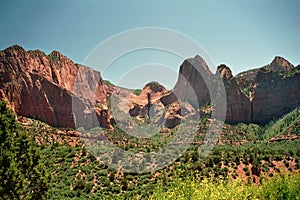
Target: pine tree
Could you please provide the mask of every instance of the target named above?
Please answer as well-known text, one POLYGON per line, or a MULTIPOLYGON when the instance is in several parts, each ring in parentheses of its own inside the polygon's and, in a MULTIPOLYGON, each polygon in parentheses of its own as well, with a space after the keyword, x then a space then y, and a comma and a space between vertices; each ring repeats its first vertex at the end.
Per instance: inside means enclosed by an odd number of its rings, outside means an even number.
POLYGON ((2 199, 44 199, 48 188, 49 176, 43 164, 39 162, 40 158, 39 150, 26 131, 19 129, 13 111, 8 108, 5 102, 0 101, 0 195, 2 199))

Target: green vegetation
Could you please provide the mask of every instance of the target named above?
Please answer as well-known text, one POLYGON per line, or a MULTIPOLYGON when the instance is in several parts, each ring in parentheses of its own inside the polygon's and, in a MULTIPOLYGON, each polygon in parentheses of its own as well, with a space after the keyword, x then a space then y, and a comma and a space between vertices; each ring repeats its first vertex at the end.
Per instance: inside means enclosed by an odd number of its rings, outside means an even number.
POLYGON ((178 177, 172 179, 172 183, 166 187, 162 184, 159 184, 156 188, 154 193, 149 199, 174 199, 183 200, 188 199, 192 200, 221 199, 230 199, 234 200, 247 199, 264 199, 268 200, 281 199, 288 199, 292 200, 300 198, 300 175, 298 174, 290 175, 277 175, 272 178, 266 178, 262 179, 262 183, 260 185, 256 185, 252 183, 245 183, 239 180, 231 181, 233 180, 214 179, 214 180, 205 178, 204 180, 186 178, 182 178, 178 177))
POLYGON ((49 56, 50 61, 55 62, 59 60, 59 58, 53 53, 52 52, 49 56))
MULTIPOLYGON (((195 133, 195 138, 186 151, 178 153, 178 157, 173 163, 167 164, 161 169, 155 170, 154 163, 163 163, 172 153, 162 148, 177 136, 179 128, 160 132, 156 129, 147 129, 152 137, 135 137, 130 131, 126 133, 116 126, 114 131, 96 128, 83 131, 92 134, 101 134, 106 140, 99 139, 97 142, 111 141, 114 145, 127 152, 160 153, 157 161, 150 156, 145 156, 141 162, 127 159, 121 161, 124 164, 136 166, 138 171, 140 164, 154 169, 147 173, 129 173, 119 169, 116 163, 114 169, 101 163, 101 159, 111 160, 112 164, 118 162, 122 151, 114 150, 110 156, 104 147, 98 148, 88 147, 88 143, 83 144, 84 140, 77 137, 71 136, 74 130, 53 128, 36 120, 30 120, 24 125, 19 125, 15 122, 13 114, 9 111, 5 112, 1 110, 1 118, 3 122, 1 126, 1 139, 4 134, 3 130, 14 130, 18 133, 25 132, 29 139, 24 141, 36 141, 38 147, 32 144, 32 149, 36 149, 34 155, 40 155, 39 163, 43 163, 47 170, 42 171, 44 180, 49 182, 43 193, 47 199, 167 199, 215 199, 216 195, 225 199, 295 199, 299 198, 299 177, 300 155, 299 139, 269 142, 271 138, 286 136, 299 136, 299 119, 300 109, 298 108, 281 119, 264 126, 253 124, 238 124, 234 125, 224 124, 222 132, 215 147, 203 158, 199 158, 199 153, 204 152, 201 145, 204 139, 210 123, 209 114, 203 115, 198 124, 190 124, 189 126, 200 128, 195 133), (96 152, 98 157, 94 157, 96 152), (47 174, 51 174, 50 178, 47 174)), ((16 179, 17 169, 10 179, 21 181, 30 179, 24 177, 34 172, 26 171, 20 179, 16 179)), ((3 162, 8 148, 1 143, 1 153, 3 162)), ((17 137, 16 135, 8 134, 7 138, 17 137)), ((26 162, 12 165, 20 166, 26 162)), ((179 138, 179 142, 184 142, 183 138, 179 138)), ((43 186, 43 181, 36 186, 43 186)), ((9 165, 1 165, 1 169, 9 165)), ((5 179, 1 177, 2 185, 5 179)), ((8 170, 1 170, 2 174, 8 170)), ((16 154, 10 151, 9 155, 16 154)), ((19 141, 9 139, 6 141, 19 141)), ((19 168, 14 166, 13 170, 19 168)))
POLYGON ((299 74, 300 72, 300 65, 298 65, 298 66, 292 69, 293 70, 288 70, 285 74, 286 77, 291 77, 295 75, 295 74, 299 74))
MULTIPOLYGON (((64 144, 53 144, 43 150, 45 161, 49 160, 50 171, 54 171, 47 198, 53 199, 62 198, 70 198, 117 199, 142 199, 147 198, 154 192, 152 199, 159 199, 164 196, 173 198, 190 199, 186 196, 171 196, 181 191, 192 197, 197 197, 203 193, 209 198, 221 192, 227 192, 225 196, 227 200, 234 194, 229 190, 238 191, 242 194, 248 195, 252 198, 262 195, 263 200, 267 198, 267 193, 263 194, 263 188, 268 188, 268 191, 273 191, 269 187, 282 171, 293 173, 297 173, 299 169, 300 152, 298 144, 299 140, 269 143, 267 138, 261 137, 271 125, 264 127, 253 124, 224 125, 223 131, 218 143, 207 156, 201 159, 198 155, 201 151, 199 142, 203 141, 205 131, 209 126, 209 120, 205 118, 200 120, 198 134, 195 138, 194 142, 183 155, 179 157, 175 162, 151 173, 133 174, 118 171, 101 164, 85 149, 80 146, 70 147, 64 144), (205 183, 210 184, 211 189, 215 186, 216 190, 198 189, 205 183), (262 185, 256 187, 252 182, 262 185), (279 166, 282 161, 285 166, 279 166), (266 177, 276 177, 271 180, 266 177), (240 167, 245 172, 240 172, 240 167), (170 191, 174 192, 169 196, 170 191)), ((161 134, 156 134, 150 138, 136 138, 115 127, 115 131, 106 131, 105 134, 107 138, 120 148, 130 152, 148 152, 157 151, 166 144, 176 135, 176 130, 161 134)), ((295 188, 286 189, 287 195, 294 195, 295 188)), ((154 161, 148 157, 143 163, 149 166, 154 161)), ((299 178, 292 180, 288 176, 285 180, 300 182, 299 178)), ((280 178, 277 187, 281 187, 280 178)), ((290 115, 297 114, 296 110, 290 115)), ((270 197, 277 192, 270 193, 270 197)), ((113 155, 121 153, 116 151, 113 155)))
POLYGON ((137 89, 133 91, 134 94, 138 96, 139 95, 141 94, 142 90, 141 89, 137 89))
POLYGON ((287 114, 280 119, 279 120, 275 120, 269 123, 265 128, 265 130, 263 134, 262 133, 262 138, 267 139, 281 135, 300 135, 300 107, 287 114))
POLYGON ((28 133, 24 130, 19 129, 13 113, 7 106, 5 102, 1 101, 0 104, 0 143, 1 147, 0 160, 0 194, 3 199, 40 199, 44 198, 48 188, 49 175, 47 173, 44 164, 41 163, 40 157, 40 153, 32 138, 29 137, 28 133))
POLYGON ((104 80, 104 84, 108 86, 113 86, 113 85, 110 81, 106 80, 104 80))
POLYGON ((151 81, 150 83, 146 84, 145 88, 146 87, 148 86, 152 89, 151 90, 155 91, 159 91, 160 92, 164 90, 164 86, 163 86, 159 83, 155 81, 151 81))

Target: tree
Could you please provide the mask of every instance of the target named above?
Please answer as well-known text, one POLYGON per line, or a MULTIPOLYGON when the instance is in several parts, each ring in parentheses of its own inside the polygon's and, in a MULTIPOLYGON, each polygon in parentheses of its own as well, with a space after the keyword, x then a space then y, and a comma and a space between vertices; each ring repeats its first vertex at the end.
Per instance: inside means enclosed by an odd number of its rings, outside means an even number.
POLYGON ((0 193, 3 199, 44 199, 48 188, 49 176, 43 164, 39 162, 40 158, 39 150, 33 140, 26 131, 19 128, 13 111, 8 108, 5 102, 0 101, 0 193))

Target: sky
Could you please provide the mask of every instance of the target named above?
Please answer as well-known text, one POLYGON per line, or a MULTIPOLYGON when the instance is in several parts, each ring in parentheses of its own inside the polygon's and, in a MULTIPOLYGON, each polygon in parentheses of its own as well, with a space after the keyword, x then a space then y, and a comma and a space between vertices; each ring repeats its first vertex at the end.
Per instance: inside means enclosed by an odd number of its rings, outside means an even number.
MULTIPOLYGON (((39 49, 48 54, 57 49, 76 63, 89 64, 88 60, 89 56, 100 44, 121 33, 134 29, 141 29, 145 27, 155 27, 174 31, 187 37, 198 43, 204 49, 196 54, 207 54, 214 66, 224 63, 230 67, 234 74, 256 67, 262 66, 271 62, 275 56, 279 55, 285 58, 295 65, 300 64, 300 28, 299 24, 300 14, 300 1, 296 0, 292 1, 265 0, 207 1, 195 0, 191 1, 171 0, 158 1, 130 0, 98 0, 66 1, 60 0, 47 1, 29 0, 25 1, 9 0, 0 0, 0 49, 2 50, 12 45, 17 44, 28 50, 39 49)), ((145 83, 152 80, 160 81, 170 89, 175 84, 180 65, 184 58, 169 52, 158 50, 141 49, 137 51, 127 52, 111 62, 109 66, 99 66, 101 63, 90 66, 101 72, 104 79, 108 79, 114 83, 129 87, 140 87, 145 83)), ((114 51, 114 46, 108 46, 108 51, 114 51)), ((154 40, 150 34, 145 40, 154 40)), ((105 53, 97 56, 105 58, 105 53)), ((177 40, 169 40, 175 44, 177 40)))

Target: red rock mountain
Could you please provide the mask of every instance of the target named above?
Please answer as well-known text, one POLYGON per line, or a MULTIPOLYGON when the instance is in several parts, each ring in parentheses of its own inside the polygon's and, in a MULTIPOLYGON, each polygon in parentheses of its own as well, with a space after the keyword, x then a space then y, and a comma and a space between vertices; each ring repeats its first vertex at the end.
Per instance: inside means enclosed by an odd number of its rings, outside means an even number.
MULTIPOLYGON (((271 120, 291 111, 296 108, 300 105, 300 67, 287 69, 284 65, 280 67, 284 69, 279 72, 268 71, 260 70, 255 78, 256 83, 252 103, 253 111, 252 116, 252 120, 254 123, 265 124, 271 120)), ((271 67, 272 70, 272 64, 271 67)))
POLYGON ((240 89, 235 79, 232 75, 230 68, 223 64, 224 65, 221 65, 217 68, 218 74, 222 77, 224 86, 225 87, 226 97, 226 115, 225 122, 232 123, 236 123, 240 122, 249 123, 251 122, 251 105, 250 100, 240 89))
POLYGON ((189 103, 181 101, 177 99, 168 102, 166 99, 170 94, 170 92, 166 90, 163 86, 156 82, 147 83, 141 92, 141 94, 137 95, 132 94, 130 98, 130 102, 129 106, 130 108, 129 113, 131 116, 135 116, 139 118, 144 118, 148 117, 156 126, 160 126, 168 128, 173 128, 180 124, 182 120, 189 118, 196 117, 196 111, 189 103))
POLYGON ((289 62, 282 57, 276 56, 271 63, 260 68, 244 72, 236 76, 236 78, 241 89, 249 92, 249 98, 251 102, 252 109, 251 116, 251 122, 261 124, 266 124, 271 120, 291 111, 300 105, 300 66, 295 67, 289 62))
POLYGON ((293 69, 294 67, 290 62, 283 58, 279 56, 276 56, 272 62, 271 62, 270 66, 270 70, 274 72, 277 71, 288 71, 293 69))
POLYGON ((176 97, 183 101, 187 101, 191 104, 196 107, 205 105, 210 102, 209 88, 210 80, 212 74, 208 67, 206 63, 201 57, 197 55, 193 58, 186 59, 180 67, 179 75, 178 80, 173 90, 176 95, 176 97))
POLYGON ((18 115, 39 119, 53 126, 76 128, 80 127, 91 128, 99 125, 106 128, 111 128, 115 121, 112 117, 113 111, 108 109, 107 97, 115 93, 119 100, 118 109, 127 115, 139 118, 151 118, 151 122, 163 123, 165 127, 172 128, 178 125, 180 121, 191 116, 195 116, 199 107, 209 104, 219 92, 222 99, 226 99, 225 122, 236 123, 242 122, 264 124, 275 118, 279 117, 300 105, 300 66, 295 67, 282 57, 277 57, 268 65, 261 68, 245 72, 233 77, 230 68, 225 65, 220 65, 215 74, 211 72, 203 59, 199 56, 185 60, 180 67, 178 80, 172 91, 168 91, 162 86, 157 83, 150 83, 145 86, 140 95, 134 95, 131 91, 105 85, 100 73, 90 68, 74 63, 69 59, 58 52, 54 51, 48 55, 38 50, 32 51, 25 51, 22 47, 15 45, 0 52, 0 99, 6 99, 18 115), (224 93, 220 92, 220 81, 224 86, 224 93))
POLYGON ((173 90, 175 94, 170 95, 164 98, 174 101, 176 98, 182 98, 192 104, 200 107, 210 102, 210 92, 213 97, 218 89, 216 75, 222 78, 226 94, 226 116, 225 121, 229 123, 236 123, 240 122, 251 123, 265 124, 274 118, 277 118, 291 111, 300 105, 300 67, 295 67, 283 58, 278 56, 268 65, 258 69, 250 70, 244 73, 239 74, 237 77, 233 77, 230 69, 225 65, 220 65, 217 70, 217 74, 212 74, 209 70, 205 62, 198 56, 185 60, 180 68, 180 72, 178 80, 173 90), (189 90, 193 90, 197 95, 198 99, 192 98, 186 98, 190 94, 189 90))
POLYGON ((38 50, 32 51, 25 51, 22 47, 15 45, 0 52, 0 97, 9 101, 16 113, 23 116, 39 119, 53 126, 62 127, 69 127, 73 128, 82 126, 88 128, 98 125, 108 128, 111 128, 110 121, 110 117, 106 107, 106 93, 102 79, 99 73, 90 68, 75 64, 69 59, 58 52, 54 51, 48 55, 38 50), (95 106, 97 104, 101 104, 102 108, 95 106))
POLYGON ((176 97, 190 103, 197 108, 204 106, 211 103, 211 97, 215 98, 218 91, 218 82, 223 80, 226 98, 227 100, 225 121, 230 123, 243 122, 249 123, 251 115, 250 110, 251 110, 250 101, 240 89, 236 81, 233 77, 230 69, 225 65, 220 65, 217 70, 216 74, 212 73, 205 62, 200 56, 196 56, 195 58, 191 58, 184 61, 180 68, 180 72, 177 83, 174 88, 174 92, 176 97), (194 94, 192 93, 196 94, 196 99, 194 94), (218 78, 221 77, 221 80, 218 78))

